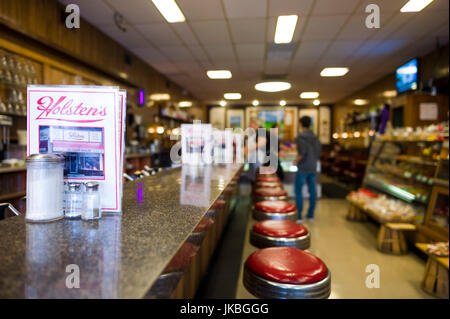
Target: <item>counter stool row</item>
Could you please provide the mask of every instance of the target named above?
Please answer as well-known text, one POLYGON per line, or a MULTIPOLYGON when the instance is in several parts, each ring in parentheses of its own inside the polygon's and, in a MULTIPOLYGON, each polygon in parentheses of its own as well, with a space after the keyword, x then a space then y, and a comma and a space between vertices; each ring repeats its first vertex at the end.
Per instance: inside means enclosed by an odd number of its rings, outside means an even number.
POLYGON ((258 298, 295 299, 315 299, 328 298, 331 292, 331 275, 323 260, 305 251, 310 247, 310 233, 306 227, 294 222, 297 218, 297 209, 294 204, 284 200, 288 196, 277 176, 257 176, 253 195, 254 203, 253 218, 259 221, 250 231, 250 242, 255 246, 261 249, 250 255, 245 262, 243 281, 244 285, 249 292, 258 298))

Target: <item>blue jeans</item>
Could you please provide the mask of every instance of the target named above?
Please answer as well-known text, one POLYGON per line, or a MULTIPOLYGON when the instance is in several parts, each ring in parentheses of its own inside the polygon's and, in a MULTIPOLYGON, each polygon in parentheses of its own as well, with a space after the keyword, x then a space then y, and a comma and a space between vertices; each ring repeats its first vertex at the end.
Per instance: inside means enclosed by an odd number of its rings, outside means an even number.
POLYGON ((314 218, 314 212, 316 204, 317 197, 316 190, 316 183, 315 185, 316 173, 297 173, 296 177, 295 188, 296 202, 298 213, 298 219, 302 219, 303 203, 303 199, 302 188, 306 179, 309 195, 309 206, 307 216, 307 218, 314 218))

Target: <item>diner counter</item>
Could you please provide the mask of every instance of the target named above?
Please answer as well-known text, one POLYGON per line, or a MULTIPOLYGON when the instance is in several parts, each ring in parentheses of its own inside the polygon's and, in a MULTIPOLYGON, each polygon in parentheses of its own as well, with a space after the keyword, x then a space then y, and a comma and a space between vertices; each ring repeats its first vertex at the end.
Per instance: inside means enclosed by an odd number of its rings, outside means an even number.
POLYGON ((184 166, 168 170, 124 185, 123 214, 105 214, 100 220, 93 222, 65 219, 51 223, 39 224, 25 222, 24 215, 8 218, 0 222, 0 233, 2 237, 0 244, 0 298, 143 298, 166 266, 231 180, 241 168, 241 164, 231 164, 199 167, 184 166), (67 288, 76 283, 73 279, 79 270, 79 288, 67 288))

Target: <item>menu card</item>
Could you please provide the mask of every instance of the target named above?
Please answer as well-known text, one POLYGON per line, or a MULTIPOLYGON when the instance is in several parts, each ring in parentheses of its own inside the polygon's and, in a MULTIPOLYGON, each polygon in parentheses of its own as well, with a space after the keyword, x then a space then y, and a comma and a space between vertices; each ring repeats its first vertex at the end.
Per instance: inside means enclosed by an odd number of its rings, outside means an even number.
POLYGON ((53 86, 29 85, 27 95, 27 137, 28 141, 27 154, 46 153, 61 153, 65 155, 64 179, 69 182, 98 182, 102 211, 120 212, 122 205, 123 183, 124 140, 126 107, 126 92, 121 90, 117 87, 91 86, 53 86))

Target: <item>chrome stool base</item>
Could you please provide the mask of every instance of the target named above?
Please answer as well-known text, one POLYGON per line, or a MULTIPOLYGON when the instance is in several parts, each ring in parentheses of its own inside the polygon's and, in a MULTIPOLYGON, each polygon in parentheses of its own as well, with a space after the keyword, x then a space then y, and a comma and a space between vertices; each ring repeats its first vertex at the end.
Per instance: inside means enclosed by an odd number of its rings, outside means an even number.
POLYGON ((259 298, 266 299, 327 299, 331 293, 331 275, 329 271, 326 278, 318 282, 310 284, 292 284, 280 283, 268 280, 261 277, 252 272, 246 265, 244 268, 244 273, 243 282, 246 289, 253 295, 259 298))
POLYGON ((256 232, 252 229, 250 232, 250 243, 259 248, 263 248, 277 246, 284 246, 296 248, 303 250, 310 248, 310 235, 309 231, 306 235, 299 237, 295 237, 291 238, 285 237, 273 237, 260 234, 256 232))
POLYGON ((265 212, 254 209, 253 212, 253 217, 254 219, 259 221, 264 220, 287 220, 296 221, 297 219, 297 211, 294 211, 286 213, 275 213, 265 212))

